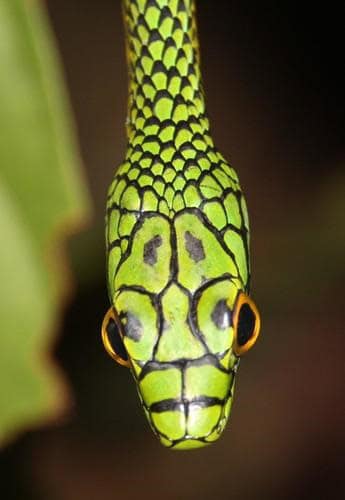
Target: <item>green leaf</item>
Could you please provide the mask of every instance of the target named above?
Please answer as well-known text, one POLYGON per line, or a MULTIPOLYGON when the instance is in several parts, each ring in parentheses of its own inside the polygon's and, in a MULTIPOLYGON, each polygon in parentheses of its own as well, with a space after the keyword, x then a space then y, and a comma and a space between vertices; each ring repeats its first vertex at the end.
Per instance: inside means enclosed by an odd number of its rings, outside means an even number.
POLYGON ((79 157, 75 144, 68 103, 65 95, 57 57, 42 2, 28 2, 24 0, 0 0, 0 235, 0 443, 5 442, 21 430, 55 416, 63 409, 67 393, 61 377, 48 355, 52 340, 52 332, 57 329, 58 314, 63 296, 67 293, 70 282, 68 271, 62 252, 62 238, 83 222, 90 213, 89 198, 82 178, 79 157))

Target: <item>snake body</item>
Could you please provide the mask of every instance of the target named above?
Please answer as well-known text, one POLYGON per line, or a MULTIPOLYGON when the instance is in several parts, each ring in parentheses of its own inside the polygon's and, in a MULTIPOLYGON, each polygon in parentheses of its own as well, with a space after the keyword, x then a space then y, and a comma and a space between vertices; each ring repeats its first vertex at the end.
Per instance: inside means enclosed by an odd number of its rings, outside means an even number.
POLYGON ((125 159, 117 171, 109 188, 106 219, 107 277, 111 306, 104 320, 102 332, 106 349, 119 362, 131 368, 143 407, 151 426, 163 445, 176 449, 188 449, 203 446, 216 440, 223 430, 231 408, 239 356, 253 344, 258 334, 260 320, 256 309, 249 296, 249 230, 246 204, 236 173, 216 148, 210 133, 201 79, 194 0, 124 0, 123 4, 127 41, 127 56, 129 72, 129 105, 127 125, 128 143, 125 159))

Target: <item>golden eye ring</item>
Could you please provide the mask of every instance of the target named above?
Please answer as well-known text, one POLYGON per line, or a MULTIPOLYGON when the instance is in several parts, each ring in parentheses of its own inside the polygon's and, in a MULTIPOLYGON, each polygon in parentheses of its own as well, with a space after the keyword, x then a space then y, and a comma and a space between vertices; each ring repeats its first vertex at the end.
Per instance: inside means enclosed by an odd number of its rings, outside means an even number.
POLYGON ((233 314, 233 319, 232 319, 234 330, 233 350, 236 356, 240 356, 246 353, 255 343, 258 337, 261 325, 260 315, 256 306, 250 297, 243 292, 241 292, 238 296, 233 314))
POLYGON ((114 307, 111 306, 108 310, 104 317, 102 324, 102 340, 105 348, 107 352, 115 361, 121 365, 129 368, 130 364, 126 350, 124 345, 122 339, 120 332, 121 327, 119 323, 118 317, 115 311, 114 307))

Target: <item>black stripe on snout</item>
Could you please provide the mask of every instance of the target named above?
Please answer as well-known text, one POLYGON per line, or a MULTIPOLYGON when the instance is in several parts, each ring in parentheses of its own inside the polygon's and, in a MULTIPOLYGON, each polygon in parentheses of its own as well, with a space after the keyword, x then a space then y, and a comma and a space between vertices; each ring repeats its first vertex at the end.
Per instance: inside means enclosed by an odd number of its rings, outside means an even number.
POLYGON ((169 411, 179 411, 184 412, 187 407, 192 405, 197 406, 202 408, 217 405, 223 405, 225 401, 216 397, 200 396, 201 397, 194 398, 190 400, 168 399, 153 403, 150 407, 150 411, 158 413, 169 411))

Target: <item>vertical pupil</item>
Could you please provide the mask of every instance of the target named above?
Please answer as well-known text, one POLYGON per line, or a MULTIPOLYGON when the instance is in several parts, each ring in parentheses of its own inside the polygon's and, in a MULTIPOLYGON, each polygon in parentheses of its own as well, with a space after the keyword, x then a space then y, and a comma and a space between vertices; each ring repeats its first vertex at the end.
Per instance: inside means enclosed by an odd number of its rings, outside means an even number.
POLYGON ((128 360, 128 356, 125 348, 121 338, 119 332, 118 328, 114 320, 111 318, 108 323, 106 329, 108 340, 114 352, 121 358, 126 361, 128 360))
POLYGON ((256 321, 255 315, 249 304, 245 303, 241 307, 238 318, 237 333, 237 342, 239 346, 244 346, 253 335, 256 321))

